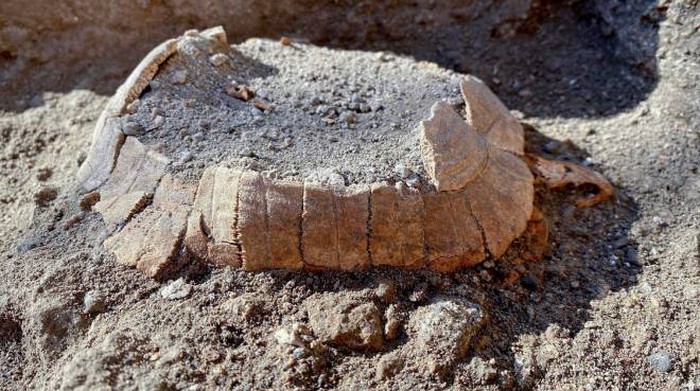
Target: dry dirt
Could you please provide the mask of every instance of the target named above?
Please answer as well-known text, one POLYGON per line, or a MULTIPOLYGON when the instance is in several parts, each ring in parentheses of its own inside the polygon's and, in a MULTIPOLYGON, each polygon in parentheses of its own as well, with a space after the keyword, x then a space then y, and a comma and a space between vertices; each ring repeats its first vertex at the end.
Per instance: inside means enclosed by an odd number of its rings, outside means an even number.
POLYGON ((0 389, 169 390, 248 389, 467 389, 700 390, 700 174, 699 5, 696 0, 674 1, 506 2, 376 2, 315 1, 107 2, 98 5, 82 0, 60 2, 9 0, 0 5, 0 260, 0 389), (101 246, 106 230, 98 215, 81 210, 73 180, 89 144, 93 125, 108 97, 138 61, 152 46, 189 28, 202 28, 223 23, 233 42, 259 36, 277 39, 284 35, 337 49, 390 52, 438 63, 441 67, 481 77, 526 124, 529 149, 550 158, 580 162, 605 174, 617 187, 615 199, 591 208, 576 208, 573 192, 538 192, 538 202, 551 227, 550 254, 539 263, 520 264, 521 245, 517 242, 503 260, 452 274, 381 269, 356 273, 242 272, 229 269, 188 269, 178 281, 161 284, 120 265, 101 246), (523 275, 514 283, 512 270, 523 275))

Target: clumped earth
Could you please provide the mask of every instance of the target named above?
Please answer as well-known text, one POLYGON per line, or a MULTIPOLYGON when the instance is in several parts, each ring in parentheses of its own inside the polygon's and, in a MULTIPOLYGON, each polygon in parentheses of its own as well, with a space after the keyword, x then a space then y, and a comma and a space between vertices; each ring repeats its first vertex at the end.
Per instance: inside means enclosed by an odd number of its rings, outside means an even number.
MULTIPOLYGON (((210 3, 209 8, 183 2, 179 7, 157 2, 133 2, 112 10, 73 1, 51 9, 10 1, 0 23, 0 66, 2 70, 0 182, 0 246, 4 276, 0 281, 0 389, 417 389, 696 389, 700 388, 699 252, 700 184, 698 6, 695 1, 596 1, 588 2, 487 2, 468 6, 387 4, 264 2, 210 3), (484 79, 525 124, 529 152, 595 167, 617 185, 615 199, 591 208, 578 208, 571 192, 539 193, 537 202, 550 226, 550 254, 539 263, 522 264, 517 242, 502 260, 451 274, 394 270, 313 273, 284 271, 249 273, 228 268, 191 270, 172 282, 157 283, 135 270, 119 266, 100 244, 107 233, 99 216, 82 209, 74 192, 74 177, 88 147, 95 122, 106 101, 133 66, 155 44, 188 28, 222 24, 235 38, 288 36, 341 49, 392 51, 387 57, 408 55, 484 79)), ((352 96, 350 87, 337 83, 344 96, 352 96)))

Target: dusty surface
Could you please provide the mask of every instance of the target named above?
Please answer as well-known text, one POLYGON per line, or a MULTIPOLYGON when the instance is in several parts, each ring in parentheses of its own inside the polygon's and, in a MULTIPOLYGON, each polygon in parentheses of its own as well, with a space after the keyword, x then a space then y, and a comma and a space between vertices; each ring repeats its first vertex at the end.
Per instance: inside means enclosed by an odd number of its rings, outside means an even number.
POLYGON ((270 172, 277 178, 300 180, 312 176, 341 175, 344 183, 372 183, 388 179, 403 179, 395 171, 397 165, 411 171, 421 172, 418 123, 429 115, 432 104, 440 100, 460 102, 459 85, 460 75, 428 63, 417 63, 411 59, 398 56, 355 51, 338 52, 305 44, 283 45, 276 41, 252 39, 234 47, 232 52, 219 52, 220 63, 217 67, 210 62, 217 57, 205 43, 189 43, 163 66, 162 70, 150 84, 151 89, 141 97, 137 111, 121 118, 122 129, 127 123, 138 128, 134 135, 148 147, 155 147, 168 158, 181 164, 172 167, 173 173, 184 178, 199 178, 203 168, 219 164, 270 172), (246 100, 236 98, 226 91, 237 86, 254 91, 254 97, 246 100), (270 110, 260 110, 252 104, 256 100, 270 106, 270 110))
MULTIPOLYGON (((160 285, 133 270, 116 265, 100 244, 106 229, 98 215, 81 211, 72 183, 94 123, 107 98, 139 58, 157 42, 196 24, 213 25, 238 9, 231 5, 215 19, 217 7, 184 16, 160 3, 141 3, 138 13, 127 7, 112 13, 89 7, 58 7, 42 27, 24 12, 47 12, 41 7, 22 7, 10 1, 2 37, 3 112, 0 122, 0 206, 3 277, 0 281, 0 389, 242 389, 289 388, 384 389, 697 389, 700 382, 698 234, 700 197, 698 119, 698 5, 693 1, 649 2, 596 1, 583 5, 536 6, 504 16, 499 6, 490 13, 402 6, 360 7, 333 18, 330 5, 310 39, 338 47, 395 50, 484 78, 509 108, 523 112, 522 121, 538 130, 526 133, 530 148, 547 156, 592 164, 617 184, 616 200, 591 208, 576 208, 569 193, 539 193, 539 202, 552 227, 550 255, 540 263, 517 269, 526 274, 514 285, 500 263, 448 275, 427 272, 373 271, 354 274, 285 272, 249 273, 228 269, 187 271, 181 280, 160 285), (88 10, 98 19, 108 13, 114 20, 98 28, 70 16, 88 10), (23 34, 39 39, 24 52, 17 47, 17 20, 26 27, 23 34), (103 37, 104 28, 118 38, 84 51, 85 38, 103 37), (129 14, 147 19, 142 31, 121 28, 129 14), (171 24, 156 23, 162 18, 175 15, 171 24), (329 308, 320 319, 315 308, 329 308), (124 59, 112 50, 120 48, 126 53, 124 59)), ((255 30, 255 18, 239 17, 240 37, 280 33, 303 37, 304 29, 294 24, 261 23, 268 31, 255 30)), ((508 253, 504 262, 517 264, 518 246, 508 253)), ((286 3, 276 9, 288 17, 295 9, 286 3)))

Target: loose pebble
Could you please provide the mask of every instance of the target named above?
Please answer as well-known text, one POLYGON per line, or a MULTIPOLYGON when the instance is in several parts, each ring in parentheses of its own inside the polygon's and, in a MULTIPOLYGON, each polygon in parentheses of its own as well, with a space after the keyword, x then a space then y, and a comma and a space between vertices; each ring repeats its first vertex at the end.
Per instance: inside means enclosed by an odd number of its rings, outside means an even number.
POLYGON ((126 121, 122 127, 122 132, 127 136, 138 136, 141 132, 141 127, 137 122, 131 121, 126 121))
POLYGON ((662 350, 650 355, 646 359, 651 368, 655 371, 665 373, 670 371, 672 367, 672 362, 669 352, 662 350))
POLYGON ((87 314, 96 314, 104 312, 106 308, 105 300, 105 296, 99 291, 95 290, 91 290, 86 293, 83 300, 84 304, 83 312, 87 314))
POLYGON ((161 297, 167 300, 176 300, 183 299, 189 296, 192 291, 192 285, 185 282, 184 278, 180 278, 176 280, 161 288, 160 293, 161 297))
POLYGON ((220 67, 229 62, 229 57, 226 55, 222 53, 217 53, 211 56, 210 56, 209 60, 211 64, 217 67, 220 67))
POLYGON ((36 205, 43 207, 50 205, 52 201, 56 199, 58 194, 58 190, 54 187, 46 186, 39 189, 34 195, 34 200, 36 205))

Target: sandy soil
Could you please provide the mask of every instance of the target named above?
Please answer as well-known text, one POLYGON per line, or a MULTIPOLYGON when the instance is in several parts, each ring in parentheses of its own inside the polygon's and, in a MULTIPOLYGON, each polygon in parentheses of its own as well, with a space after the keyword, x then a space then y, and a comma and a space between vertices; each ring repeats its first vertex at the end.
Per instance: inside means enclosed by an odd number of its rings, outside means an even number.
POLYGON ((699 7, 696 1, 499 2, 459 7, 370 3, 278 2, 238 3, 214 2, 201 8, 185 2, 176 6, 148 1, 113 9, 68 1, 50 10, 38 0, 30 6, 11 0, 0 13, 0 66, 3 95, 0 99, 0 264, 0 389, 168 390, 243 389, 627 389, 696 390, 700 388, 700 120, 699 7), (180 282, 156 283, 136 271, 119 266, 101 246, 106 230, 98 215, 81 210, 73 179, 88 147, 93 125, 107 98, 143 54, 161 40, 190 27, 203 27, 223 22, 237 41, 252 36, 291 36, 340 49, 389 50, 483 78, 511 109, 517 110, 528 129, 529 149, 549 157, 580 162, 604 173, 618 187, 615 199, 592 208, 576 208, 571 201, 577 194, 540 192, 537 199, 551 227, 550 253, 542 262, 516 265, 521 249, 517 243, 502 262, 488 262, 477 268, 452 274, 383 270, 358 273, 242 272, 226 269, 188 269, 180 282), (523 275, 516 283, 509 283, 512 269, 523 275))

